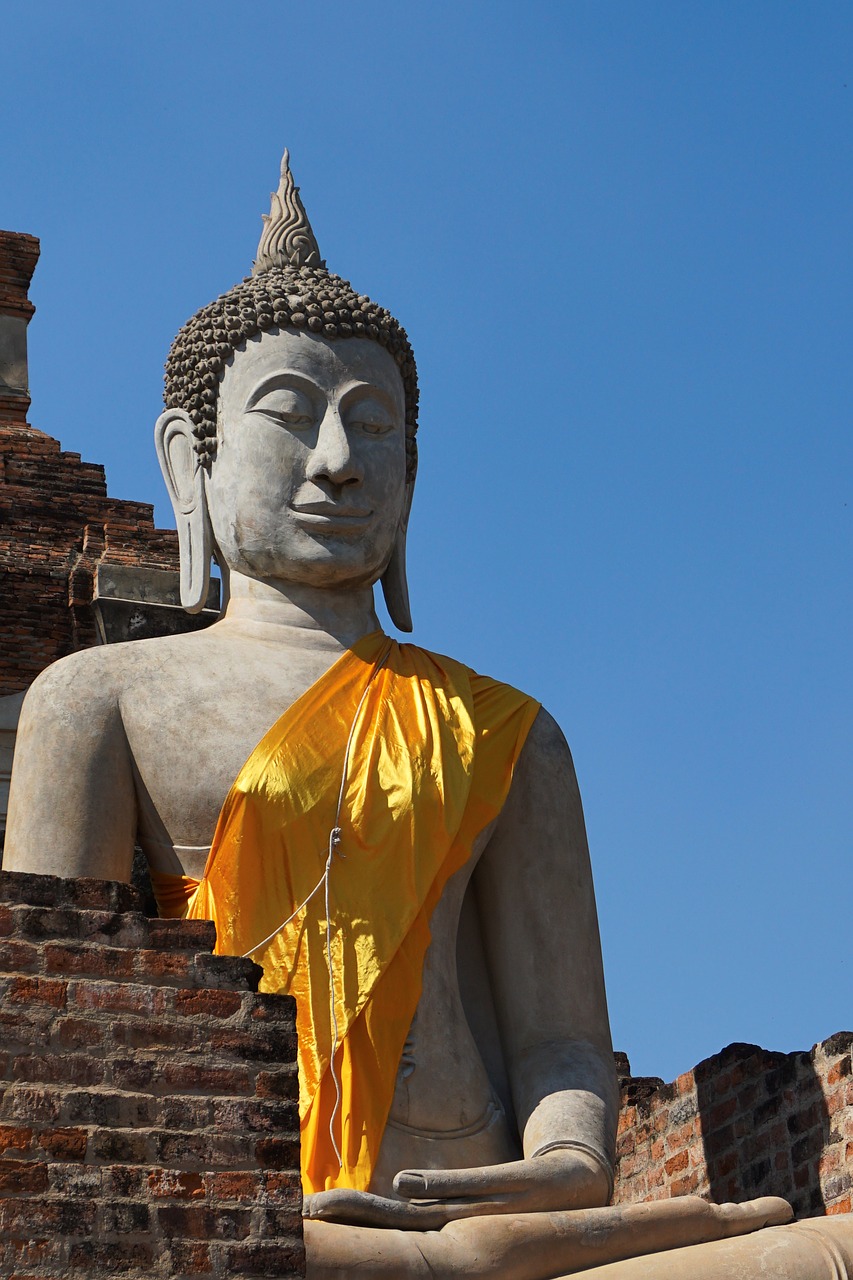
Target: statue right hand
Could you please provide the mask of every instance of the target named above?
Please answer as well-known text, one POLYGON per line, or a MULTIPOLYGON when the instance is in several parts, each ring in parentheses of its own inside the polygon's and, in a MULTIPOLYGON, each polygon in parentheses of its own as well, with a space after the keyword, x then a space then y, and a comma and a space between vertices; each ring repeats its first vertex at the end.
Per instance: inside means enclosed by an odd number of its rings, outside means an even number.
POLYGON ((583 1151, 563 1147, 529 1159, 492 1166, 454 1170, 407 1170, 397 1174, 393 1187, 401 1198, 397 1200, 344 1188, 312 1194, 305 1199, 303 1213, 308 1218, 351 1225, 436 1231, 454 1220, 490 1215, 578 1209, 605 1205, 609 1189, 606 1176, 600 1166, 583 1151))

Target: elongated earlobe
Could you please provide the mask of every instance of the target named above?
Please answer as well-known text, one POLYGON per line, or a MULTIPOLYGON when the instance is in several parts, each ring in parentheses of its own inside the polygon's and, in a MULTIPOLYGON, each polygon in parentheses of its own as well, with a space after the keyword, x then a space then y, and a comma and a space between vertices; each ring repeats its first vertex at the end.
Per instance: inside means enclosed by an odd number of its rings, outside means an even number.
POLYGON ((175 515, 179 542, 181 604, 190 613, 200 613, 207 598, 210 582, 212 534, 206 501, 203 470, 199 465, 194 445, 193 424, 186 413, 177 409, 168 409, 159 417, 155 426, 155 443, 161 469, 175 515))
POLYGON ((393 623, 400 631, 408 633, 413 630, 406 569, 406 551, 407 529, 414 488, 414 481, 406 485, 406 495, 403 512, 389 563, 380 580, 387 609, 393 623))

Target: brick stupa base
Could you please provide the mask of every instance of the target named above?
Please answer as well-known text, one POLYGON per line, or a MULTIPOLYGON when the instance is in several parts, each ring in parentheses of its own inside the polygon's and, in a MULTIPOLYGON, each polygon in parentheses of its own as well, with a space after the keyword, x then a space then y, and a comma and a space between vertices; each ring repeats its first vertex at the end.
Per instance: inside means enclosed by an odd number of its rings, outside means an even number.
POLYGON ((67 1280, 118 1275, 134 1280, 303 1276, 294 1006, 291 998, 256 994, 259 969, 249 961, 211 955, 215 932, 209 923, 154 920, 142 915, 140 895, 128 885, 0 872, 0 1275, 21 1280, 67 1280))

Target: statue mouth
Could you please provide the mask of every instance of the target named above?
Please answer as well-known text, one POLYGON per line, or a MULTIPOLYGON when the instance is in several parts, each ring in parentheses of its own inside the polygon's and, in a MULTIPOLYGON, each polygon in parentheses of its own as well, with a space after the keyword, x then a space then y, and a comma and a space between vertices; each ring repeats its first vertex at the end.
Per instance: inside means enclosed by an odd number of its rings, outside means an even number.
POLYGON ((325 501, 309 502, 291 504, 291 510, 297 523, 308 531, 320 534, 325 532, 333 534, 356 533, 363 531, 372 519, 373 513, 370 509, 325 501))

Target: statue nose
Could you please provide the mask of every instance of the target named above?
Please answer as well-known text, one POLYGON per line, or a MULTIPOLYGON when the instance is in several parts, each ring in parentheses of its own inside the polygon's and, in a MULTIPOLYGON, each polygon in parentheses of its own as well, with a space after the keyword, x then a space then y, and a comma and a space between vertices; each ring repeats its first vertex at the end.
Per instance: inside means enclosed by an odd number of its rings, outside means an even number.
POLYGON ((320 425, 315 446, 312 451, 306 468, 307 478, 311 480, 324 479, 337 486, 358 482, 363 478, 344 424, 338 412, 330 407, 320 425))

